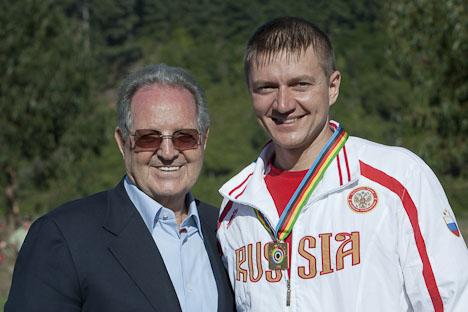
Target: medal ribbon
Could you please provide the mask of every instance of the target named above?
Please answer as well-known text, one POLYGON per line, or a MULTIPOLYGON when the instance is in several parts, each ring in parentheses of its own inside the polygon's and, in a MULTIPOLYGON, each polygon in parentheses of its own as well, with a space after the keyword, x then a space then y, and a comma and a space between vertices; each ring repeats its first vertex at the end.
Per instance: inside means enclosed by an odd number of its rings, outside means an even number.
POLYGON ((267 219, 256 209, 254 209, 258 219, 261 223, 274 238, 283 242, 291 232, 296 221, 301 211, 308 201, 313 192, 323 177, 324 173, 338 153, 341 150, 348 138, 347 132, 340 126, 338 127, 322 149, 291 198, 282 214, 274 232, 267 219))

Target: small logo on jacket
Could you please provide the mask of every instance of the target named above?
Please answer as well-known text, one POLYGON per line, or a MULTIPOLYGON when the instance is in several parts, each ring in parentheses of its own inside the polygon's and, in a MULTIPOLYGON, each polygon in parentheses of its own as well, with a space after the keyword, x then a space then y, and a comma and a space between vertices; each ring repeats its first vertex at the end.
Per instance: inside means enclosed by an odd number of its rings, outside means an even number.
POLYGON ((377 205, 378 201, 378 197, 376 191, 369 187, 363 186, 355 189, 350 192, 347 199, 349 207, 353 210, 359 213, 363 213, 371 211, 377 205))
POLYGON ((443 212, 443 218, 447 226, 452 233, 458 237, 460 236, 460 232, 456 224, 454 219, 451 215, 447 209, 446 208, 443 212))

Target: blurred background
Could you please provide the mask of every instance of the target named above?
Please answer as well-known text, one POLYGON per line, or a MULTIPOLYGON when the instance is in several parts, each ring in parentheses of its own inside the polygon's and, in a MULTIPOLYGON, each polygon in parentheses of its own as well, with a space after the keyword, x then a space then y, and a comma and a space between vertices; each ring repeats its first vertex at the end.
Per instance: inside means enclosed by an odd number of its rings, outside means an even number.
POLYGON ((243 75, 242 61, 244 45, 255 28, 272 18, 285 15, 301 16, 317 24, 329 34, 334 45, 338 67, 343 77, 340 97, 332 109, 332 115, 352 135, 364 137, 381 143, 406 147, 422 157, 436 173, 443 185, 463 232, 468 236, 468 104, 468 21, 466 1, 460 0, 398 0, 388 1, 366 0, 294 0, 216 0, 187 1, 177 0, 98 0, 1 0, 0 16, 0 192, 0 307, 7 296, 16 253, 30 221, 64 202, 115 186, 124 173, 122 160, 114 141, 116 87, 124 76, 144 64, 160 62, 189 69, 206 91, 212 123, 204 169, 194 192, 200 199, 219 206, 220 200, 217 191, 220 185, 242 167, 254 159, 266 140, 252 113, 243 75))

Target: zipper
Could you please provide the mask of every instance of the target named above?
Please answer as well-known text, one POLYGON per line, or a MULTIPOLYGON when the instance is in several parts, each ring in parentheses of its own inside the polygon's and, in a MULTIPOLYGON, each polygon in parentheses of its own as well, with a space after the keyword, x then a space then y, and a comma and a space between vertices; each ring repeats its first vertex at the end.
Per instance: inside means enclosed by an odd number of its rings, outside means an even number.
POLYGON ((290 279, 287 279, 287 291, 286 302, 286 306, 288 307, 290 306, 291 290, 290 283, 290 279))

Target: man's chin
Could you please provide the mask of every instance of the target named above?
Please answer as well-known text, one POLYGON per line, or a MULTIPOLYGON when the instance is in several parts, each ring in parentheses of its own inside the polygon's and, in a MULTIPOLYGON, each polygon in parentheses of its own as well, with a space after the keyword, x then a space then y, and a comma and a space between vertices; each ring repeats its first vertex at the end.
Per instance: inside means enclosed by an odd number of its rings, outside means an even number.
POLYGON ((184 199, 189 190, 180 188, 180 185, 174 185, 170 184, 172 185, 167 185, 161 186, 156 189, 151 189, 150 191, 151 197, 157 201, 162 204, 167 201, 181 200, 184 199))
POLYGON ((276 150, 281 149, 279 150, 289 151, 287 150, 294 151, 301 150, 307 148, 304 143, 304 140, 292 137, 279 137, 272 139, 272 140, 276 150))

